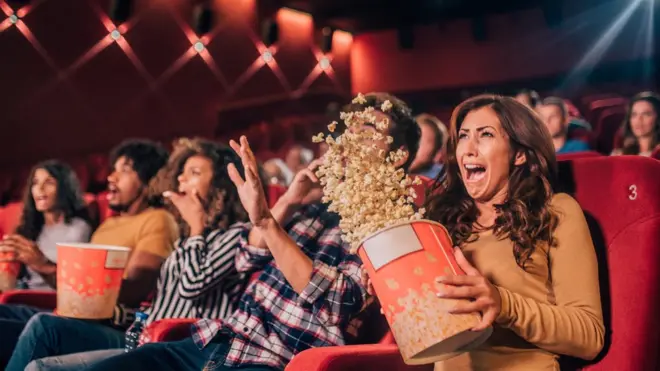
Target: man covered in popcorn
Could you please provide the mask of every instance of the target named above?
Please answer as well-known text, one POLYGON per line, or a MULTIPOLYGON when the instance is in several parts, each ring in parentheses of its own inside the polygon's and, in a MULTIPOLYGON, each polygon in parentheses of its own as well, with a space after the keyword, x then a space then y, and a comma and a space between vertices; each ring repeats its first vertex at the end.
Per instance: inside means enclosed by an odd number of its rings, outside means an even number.
MULTIPOLYGON (((204 319, 195 324, 192 337, 179 342, 147 344, 134 351, 110 358, 87 367, 93 371, 124 369, 197 370, 207 367, 216 370, 266 371, 283 370, 295 354, 313 347, 344 345, 355 341, 360 321, 358 316, 368 304, 366 288, 362 281, 361 261, 351 250, 350 241, 358 235, 345 235, 339 217, 320 201, 337 195, 326 194, 317 174, 329 171, 335 165, 348 163, 335 157, 338 152, 336 144, 326 158, 315 161, 296 175, 289 189, 270 211, 257 172, 257 163, 246 137, 241 137, 240 143, 232 142, 232 146, 242 159, 246 174, 240 174, 232 165, 229 170, 251 222, 239 242, 236 264, 238 270, 244 272, 261 271, 259 277, 250 284, 241 298, 235 313, 227 320, 204 319)), ((346 138, 358 139, 376 156, 391 152, 393 161, 383 165, 385 170, 389 169, 404 175, 417 150, 420 133, 408 107, 400 100, 387 94, 375 93, 357 97, 343 117, 349 127, 346 138)), ((347 129, 334 122, 329 126, 330 131, 347 129)), ((351 152, 348 139, 344 156, 361 155, 351 152)), ((347 173, 343 183, 354 186, 347 173)), ((371 161, 365 151, 365 166, 371 161)), ((398 192, 399 188, 394 187, 387 192, 398 192)), ((408 209, 401 211, 403 218, 408 213, 408 209)), ((355 170, 346 166, 348 172, 355 170)))

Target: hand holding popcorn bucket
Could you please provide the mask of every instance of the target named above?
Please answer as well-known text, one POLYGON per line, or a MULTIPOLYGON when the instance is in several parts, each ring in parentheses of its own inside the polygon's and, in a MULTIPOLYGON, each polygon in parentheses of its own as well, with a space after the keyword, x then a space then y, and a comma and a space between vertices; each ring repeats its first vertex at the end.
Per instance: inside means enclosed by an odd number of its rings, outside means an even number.
POLYGON ((459 275, 464 274, 455 260, 451 240, 445 228, 438 223, 426 220, 417 220, 397 224, 383 229, 363 240, 358 249, 358 253, 369 276, 386 318, 396 340, 405 363, 412 365, 425 364, 442 361, 479 346, 491 335, 492 327, 482 331, 471 331, 481 321, 480 314, 450 314, 448 311, 458 300, 440 299, 436 295, 442 285, 436 282, 436 277, 442 275, 459 275))
POLYGON ((90 319, 97 320, 111 318, 117 301, 125 267, 131 249, 124 247, 83 243, 58 243, 57 283, 57 306, 56 313, 61 316, 82 319, 90 319))
POLYGON ((15 289, 20 269, 20 263, 15 260, 16 256, 15 252, 7 250, 0 246, 0 292, 11 290, 15 289))
MULTIPOLYGON (((436 222, 422 220, 425 210, 413 207, 417 194, 412 186, 422 183, 419 179, 411 180, 400 166, 409 156, 404 150, 388 148, 395 140, 386 133, 389 123, 386 118, 379 121, 373 111, 380 110, 383 114, 395 109, 395 115, 412 117, 407 107, 398 101, 396 109, 389 100, 379 98, 378 93, 369 95, 369 104, 365 95, 359 94, 352 102, 365 108, 361 111, 342 112, 340 116, 347 129, 337 137, 320 134, 313 137, 314 143, 324 141, 330 146, 317 173, 324 190, 324 201, 329 203, 328 210, 339 213, 343 238, 360 255, 405 363, 413 365, 431 363, 447 359, 478 346, 490 336, 492 328, 481 331, 472 331, 481 321, 480 314, 453 314, 449 311, 460 301, 438 298, 436 294, 442 288, 435 278, 446 275, 464 275, 454 258, 452 241, 446 229, 436 222), (365 124, 371 130, 364 130, 365 124)), ((338 124, 334 122, 327 127, 333 133, 338 124)))

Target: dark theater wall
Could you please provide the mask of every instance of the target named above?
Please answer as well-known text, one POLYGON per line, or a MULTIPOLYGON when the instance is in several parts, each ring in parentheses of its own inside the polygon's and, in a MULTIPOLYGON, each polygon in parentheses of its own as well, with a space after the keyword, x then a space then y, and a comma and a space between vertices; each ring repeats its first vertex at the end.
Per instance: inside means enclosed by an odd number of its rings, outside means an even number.
MULTIPOLYGON (((651 39, 653 2, 624 0, 604 1, 589 10, 583 9, 588 0, 564 1, 564 22, 557 28, 548 28, 541 8, 491 16, 485 19, 487 33, 484 41, 474 41, 470 19, 452 21, 415 28, 415 43, 413 49, 403 50, 398 47, 396 30, 367 33, 356 36, 353 46, 351 69, 353 92, 377 91, 412 92, 424 90, 439 90, 463 87, 495 85, 499 83, 545 76, 566 74, 579 65, 583 71, 598 66, 629 61, 644 61, 635 67, 635 73, 650 81, 654 67, 647 62, 654 49, 651 39)), ((584 80, 569 73, 570 78, 555 87, 562 89, 579 87, 584 80)))
POLYGON ((322 55, 317 46, 311 16, 284 9, 275 14, 279 24, 279 42, 273 50, 273 60, 267 64, 260 56, 264 49, 254 0, 217 0, 213 2, 217 22, 213 30, 202 40, 207 44, 200 54, 192 46, 198 40, 191 28, 194 0, 136 0, 133 16, 118 29, 123 33, 117 41, 110 36, 115 27, 108 17, 109 0, 54 0, 34 1, 18 11, 19 21, 13 25, 9 17, 13 11, 4 1, 0 0, 0 136, 0 169, 6 171, 48 157, 70 158, 107 150, 124 137, 145 136, 166 141, 176 135, 216 135, 221 111, 241 109, 258 110, 261 105, 285 104, 321 94, 346 97, 350 94, 350 60, 351 34, 335 32, 330 69, 322 70, 318 62, 322 55))

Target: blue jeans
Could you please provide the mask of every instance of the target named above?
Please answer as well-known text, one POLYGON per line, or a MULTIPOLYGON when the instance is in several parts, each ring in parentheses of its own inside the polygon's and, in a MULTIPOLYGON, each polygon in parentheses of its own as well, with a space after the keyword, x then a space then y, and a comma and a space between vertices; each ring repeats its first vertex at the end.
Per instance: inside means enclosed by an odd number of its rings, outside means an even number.
POLYGON ((23 371, 32 360, 48 357, 96 350, 122 348, 125 344, 125 335, 122 331, 94 322, 65 318, 41 312, 30 319, 22 333, 6 369, 8 371, 23 371))
POLYGON ((205 349, 200 350, 190 337, 188 339, 176 342, 156 343, 147 344, 131 352, 118 355, 92 365, 84 370, 95 371, 138 370, 181 371, 197 371, 201 370, 226 371, 234 370, 247 371, 278 371, 278 369, 264 366, 246 366, 235 368, 226 367, 222 365, 228 351, 228 343, 211 343, 205 349))
POLYGON ((0 304, 0 369, 4 368, 9 360, 13 352, 20 335, 30 318, 36 314, 45 311, 37 308, 21 305, 11 305, 0 304))
POLYGON ((117 348, 119 349, 112 349, 100 350, 78 353, 74 353, 66 355, 43 358, 35 360, 29 363, 25 370, 26 371, 75 371, 82 370, 108 358, 123 354, 126 350, 117 348))

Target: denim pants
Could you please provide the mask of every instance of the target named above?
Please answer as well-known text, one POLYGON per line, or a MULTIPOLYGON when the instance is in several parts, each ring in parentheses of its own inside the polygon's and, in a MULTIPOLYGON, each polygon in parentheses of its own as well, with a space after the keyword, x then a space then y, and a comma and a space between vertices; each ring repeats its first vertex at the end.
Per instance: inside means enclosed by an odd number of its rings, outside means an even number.
POLYGON ((208 371, 280 371, 277 369, 264 366, 253 366, 249 365, 231 368, 222 365, 228 351, 228 342, 212 343, 201 351, 190 337, 188 339, 176 342, 156 343, 147 344, 131 352, 109 358, 100 362, 96 362, 84 370, 95 371, 138 370, 181 371, 197 371, 201 370, 208 371))
POLYGON ((114 356, 123 354, 126 350, 118 348, 116 349, 111 349, 91 351, 79 353, 75 353, 59 356, 48 357, 35 360, 29 363, 25 370, 26 371, 74 371, 83 370, 99 362, 114 356))
POLYGON ((35 315, 41 312, 45 312, 45 310, 22 305, 4 304, 0 304, 0 369, 4 369, 11 356, 20 335, 28 321, 35 315))
POLYGON ((20 336, 6 370, 11 371, 23 371, 31 361, 42 358, 96 350, 124 348, 125 340, 124 332, 96 322, 59 317, 49 313, 40 313, 33 316, 28 322, 20 336))

